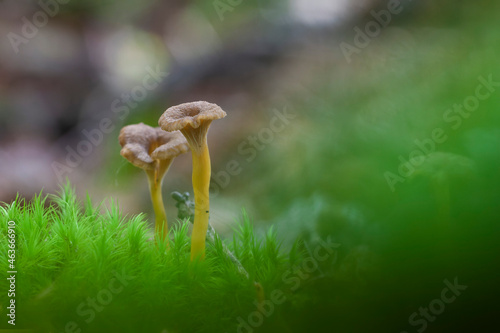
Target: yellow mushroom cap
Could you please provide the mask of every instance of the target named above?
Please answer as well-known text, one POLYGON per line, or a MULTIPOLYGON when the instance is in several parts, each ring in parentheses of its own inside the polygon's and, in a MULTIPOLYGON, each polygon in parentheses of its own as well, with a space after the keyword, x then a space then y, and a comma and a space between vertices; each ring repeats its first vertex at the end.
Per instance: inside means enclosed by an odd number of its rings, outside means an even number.
POLYGON ((187 142, 180 132, 167 133, 159 128, 154 128, 142 123, 126 126, 120 131, 119 140, 121 147, 122 145, 121 155, 135 166, 145 170, 151 170, 155 168, 155 160, 162 160, 175 158, 177 156, 188 151, 187 142))
POLYGON ((214 120, 224 118, 227 114, 218 105, 202 101, 198 101, 174 106, 166 110, 160 118, 159 123, 160 127, 165 131, 170 132, 184 129, 189 126, 193 128, 197 128, 205 122, 210 122, 214 120))

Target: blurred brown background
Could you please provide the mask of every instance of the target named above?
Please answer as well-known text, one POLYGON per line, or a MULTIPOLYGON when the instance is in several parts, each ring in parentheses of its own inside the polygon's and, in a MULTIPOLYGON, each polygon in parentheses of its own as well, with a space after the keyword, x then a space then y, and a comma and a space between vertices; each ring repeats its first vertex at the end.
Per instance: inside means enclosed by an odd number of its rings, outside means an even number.
MULTIPOLYGON (((187 1, 131 0, 110 2, 65 0, 20 1, 6 0, 0 3, 0 181, 0 201, 10 202, 18 194, 29 198, 40 190, 53 193, 67 176, 82 197, 87 192, 97 201, 107 197, 116 197, 127 213, 150 211, 145 178, 141 171, 129 166, 119 157, 118 131, 124 125, 141 121, 154 126, 162 112, 169 106, 193 100, 206 100, 220 105, 230 115, 224 121, 214 123, 209 137, 214 173, 224 169, 238 151, 238 145, 267 125, 275 111, 293 107, 291 99, 299 96, 321 100, 315 86, 318 77, 329 77, 341 87, 345 79, 356 75, 363 76, 367 63, 348 64, 338 45, 343 41, 352 42, 352 28, 367 21, 373 8, 385 9, 388 2, 369 0, 283 0, 268 2, 262 0, 246 1, 187 1), (107 131, 101 128, 103 120, 107 131)), ((412 34, 397 27, 401 22, 419 22, 435 27, 452 24, 471 8, 456 5, 451 1, 441 1, 438 6, 434 1, 401 1, 405 11, 392 19, 385 38, 368 51, 383 71, 390 70, 391 57, 400 61, 400 50, 411 54, 415 47, 412 34), (383 43, 391 43, 390 51, 383 43)), ((233 181, 225 187, 225 200, 214 201, 222 220, 231 220, 236 213, 233 205, 251 207, 253 198, 261 194, 258 186, 244 197, 231 197, 238 183, 233 181), (232 207, 232 213, 224 217, 225 206, 232 207)), ((190 191, 190 156, 179 157, 166 179, 165 197, 173 190, 190 191)), ((283 140, 309 127, 307 110, 294 110, 301 115, 294 123, 300 125, 287 130, 280 136, 283 140)), ((282 172, 280 165, 275 172, 282 172)))

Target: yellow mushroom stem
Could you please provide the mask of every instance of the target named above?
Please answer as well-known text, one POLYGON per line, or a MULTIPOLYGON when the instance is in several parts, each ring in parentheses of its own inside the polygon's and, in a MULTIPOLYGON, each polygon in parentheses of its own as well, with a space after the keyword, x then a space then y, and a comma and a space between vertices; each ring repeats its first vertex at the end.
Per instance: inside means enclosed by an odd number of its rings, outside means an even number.
POLYGON ((211 172, 211 166, 209 152, 206 137, 210 122, 208 121, 196 129, 190 128, 181 130, 188 142, 192 152, 193 167, 192 176, 192 181, 195 204, 195 212, 191 242, 191 260, 199 259, 203 260, 205 256, 206 237, 209 223, 209 191, 211 172))
POLYGON ((450 215, 451 211, 450 207, 451 203, 450 196, 449 184, 448 179, 443 176, 434 181, 434 189, 436 197, 438 209, 438 217, 440 225, 444 228, 448 228, 450 225, 450 215))
POLYGON ((258 282, 254 282, 254 287, 256 291, 256 296, 258 303, 258 305, 262 306, 266 299, 265 292, 263 286, 258 282))
POLYGON ((147 171, 149 185, 152 203, 155 215, 155 238, 158 242, 158 239, 164 240, 167 238, 168 230, 168 225, 166 213, 164 206, 162 195, 162 188, 163 178, 170 166, 172 160, 166 160, 162 161, 156 161, 156 166, 154 170, 147 171))
POLYGON ((193 161, 193 169, 192 180, 195 202, 195 214, 192 234, 191 253, 191 260, 194 260, 195 258, 204 259, 205 255, 205 241, 208 228, 209 218, 209 190, 211 171, 211 167, 208 147, 206 144, 198 151, 192 151, 193 161))

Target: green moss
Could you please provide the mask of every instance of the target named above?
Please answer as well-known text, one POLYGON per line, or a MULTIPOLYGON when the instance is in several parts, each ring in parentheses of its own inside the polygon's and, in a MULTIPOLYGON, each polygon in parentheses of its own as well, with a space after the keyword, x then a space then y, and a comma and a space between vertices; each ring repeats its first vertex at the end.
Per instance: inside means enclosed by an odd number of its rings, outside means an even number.
MULTIPOLYGON (((255 309, 256 293, 253 281, 259 281, 266 290, 274 290, 284 283, 279 278, 291 266, 287 256, 280 249, 276 233, 271 230, 261 239, 256 238, 248 216, 244 214, 232 241, 225 244, 233 251, 249 273, 250 279, 243 278, 230 259, 225 256, 220 237, 207 247, 207 261, 194 264, 190 264, 189 249, 188 221, 170 231, 172 241, 169 245, 153 243, 151 230, 147 227, 144 215, 125 217, 121 215, 116 203, 112 199, 106 209, 104 202, 95 207, 89 198, 81 205, 71 187, 67 184, 58 195, 48 198, 40 194, 28 202, 20 198, 0 209, 0 270, 8 272, 7 249, 7 221, 16 221, 16 281, 17 327, 37 328, 41 331, 53 330, 58 332, 76 326, 84 332, 160 332, 164 329, 189 332, 219 332, 236 330, 238 316, 246 318, 255 309)), ((1 293, 2 318, 8 303, 7 294, 1 293)), ((0 290, 8 290, 8 280, 0 280, 0 290)), ((293 257, 301 256, 295 249, 293 257)))

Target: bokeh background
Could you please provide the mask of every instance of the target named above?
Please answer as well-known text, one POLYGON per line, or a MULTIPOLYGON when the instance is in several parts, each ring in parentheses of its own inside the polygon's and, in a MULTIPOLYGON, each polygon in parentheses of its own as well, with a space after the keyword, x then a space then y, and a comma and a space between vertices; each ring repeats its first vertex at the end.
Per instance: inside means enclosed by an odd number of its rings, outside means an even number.
MULTIPOLYGON (((318 298, 295 325, 313 330, 330 326, 343 332, 416 330, 408 324, 408 316, 440 295, 444 280, 455 278, 470 287, 427 330, 444 333, 458 327, 480 331, 497 312, 499 271, 500 99, 500 34, 498 28, 499 3, 495 1, 455 1, 295 0, 203 1, 151 0, 42 2, 23 0, 3 0, 0 7, 0 201, 11 202, 18 194, 28 198, 41 191, 52 194, 67 177, 83 199, 88 192, 96 202, 112 196, 127 214, 148 213, 153 220, 145 174, 121 158, 117 137, 121 126, 141 122, 154 126, 166 107, 199 99, 219 104, 229 116, 212 124, 209 136, 212 164, 212 222, 221 234, 230 236, 233 223, 244 207, 258 226, 275 225, 285 247, 298 237, 313 239, 331 237, 342 246, 343 263, 334 273, 336 283, 320 280, 316 289, 318 298), (358 32, 377 22, 373 13, 387 12, 389 6, 399 9, 386 18, 386 26, 361 38, 358 32), (414 153, 420 147, 415 141, 428 142, 437 128, 443 130, 425 156, 414 153), (154 77, 149 87, 143 85, 147 75, 154 77), (103 118, 112 129, 101 131, 103 118), (478 90, 488 97, 473 100, 478 90)), ((176 159, 164 183, 164 195, 170 221, 177 215, 170 191, 190 191, 191 157, 187 154, 176 159)))

